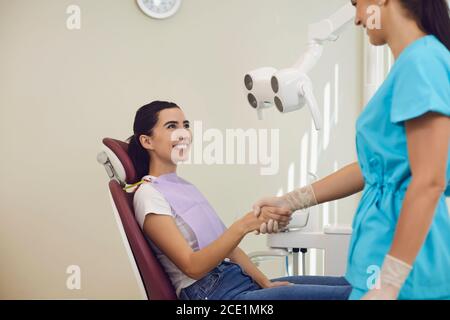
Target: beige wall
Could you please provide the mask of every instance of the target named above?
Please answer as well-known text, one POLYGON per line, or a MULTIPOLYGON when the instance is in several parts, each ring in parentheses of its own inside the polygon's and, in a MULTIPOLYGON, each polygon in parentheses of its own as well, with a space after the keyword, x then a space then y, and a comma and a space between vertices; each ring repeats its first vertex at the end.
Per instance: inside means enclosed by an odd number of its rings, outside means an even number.
MULTIPOLYGON (((280 173, 274 176, 260 176, 258 166, 191 166, 180 168, 180 174, 197 185, 205 194, 227 224, 250 209, 251 203, 260 196, 288 190, 288 169, 293 168, 295 186, 299 185, 301 138, 311 130, 311 119, 306 109, 287 115, 281 115, 275 110, 267 111, 265 121, 257 122, 255 113, 247 106, 242 89, 242 74, 256 67, 271 65, 278 68, 291 65, 305 48, 307 25, 329 15, 348 0, 313 1, 309 0, 185 0, 179 14, 166 21, 152 20, 141 13, 134 1, 82 0, 0 0, 0 145, 2 152, 0 171, 0 298, 17 299, 87 298, 92 299, 140 298, 140 294, 114 220, 108 196, 106 173, 95 161, 103 137, 127 138, 131 133, 133 115, 138 107, 155 99, 169 99, 182 106, 190 120, 202 120, 205 128, 281 128, 280 173), (71 4, 80 5, 82 12, 82 28, 78 31, 66 30, 66 7, 71 4), (66 288, 66 267, 73 264, 80 265, 82 274, 82 289, 71 291, 66 288)), ((339 167, 355 160, 354 139, 354 123, 361 107, 362 95, 362 35, 351 27, 340 41, 329 45, 320 63, 311 74, 322 111, 328 83, 332 112, 337 100, 340 106, 337 125, 332 121, 328 148, 322 151, 318 163, 318 175, 323 176, 333 171, 335 160, 339 167), (335 64, 339 65, 339 95, 335 98, 335 64)), ((358 199, 354 197, 339 202, 340 221, 350 223, 358 199)), ((265 238, 251 235, 241 245, 247 252, 265 249, 265 238)), ((280 275, 274 264, 265 271, 272 276, 280 275)), ((323 131, 318 140, 323 141, 323 131)))

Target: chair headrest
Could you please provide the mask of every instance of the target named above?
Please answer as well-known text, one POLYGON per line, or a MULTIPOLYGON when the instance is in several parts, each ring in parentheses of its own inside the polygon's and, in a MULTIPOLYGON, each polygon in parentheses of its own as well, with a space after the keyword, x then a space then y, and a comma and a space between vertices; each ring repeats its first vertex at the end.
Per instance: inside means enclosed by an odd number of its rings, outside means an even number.
POLYGON ((128 143, 118 140, 110 138, 104 138, 103 141, 104 146, 101 151, 97 157, 98 162, 104 165, 110 178, 118 180, 122 185, 131 184, 137 182, 137 176, 135 168, 128 154, 128 143))

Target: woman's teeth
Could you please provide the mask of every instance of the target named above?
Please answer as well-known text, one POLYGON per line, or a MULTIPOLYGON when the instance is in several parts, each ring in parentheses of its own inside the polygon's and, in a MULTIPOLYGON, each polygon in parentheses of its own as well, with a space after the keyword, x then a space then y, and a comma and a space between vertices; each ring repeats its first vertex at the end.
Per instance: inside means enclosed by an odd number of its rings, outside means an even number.
POLYGON ((186 149, 188 148, 188 144, 178 144, 176 145, 172 148, 182 149, 186 149))

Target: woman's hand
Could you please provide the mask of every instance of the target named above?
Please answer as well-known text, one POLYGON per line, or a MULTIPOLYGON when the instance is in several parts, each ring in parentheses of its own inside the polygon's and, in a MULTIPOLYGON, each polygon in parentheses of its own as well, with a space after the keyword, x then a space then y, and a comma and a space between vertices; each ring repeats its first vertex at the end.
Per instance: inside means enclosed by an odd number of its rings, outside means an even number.
POLYGON ((240 219, 236 222, 243 228, 244 235, 245 234, 252 232, 256 230, 259 230, 261 225, 269 221, 269 218, 266 216, 256 216, 253 212, 249 212, 246 214, 240 219))
POLYGON ((267 280, 260 284, 259 284, 263 289, 270 288, 280 287, 285 286, 293 285, 295 284, 290 282, 284 281, 273 281, 273 282, 268 279, 267 280))
POLYGON ((260 211, 260 216, 264 218, 264 220, 268 220, 268 222, 261 225, 259 230, 256 234, 262 233, 262 234, 275 232, 276 234, 280 230, 286 228, 289 223, 292 219, 291 214, 292 214, 291 210, 285 208, 263 207, 260 211))
POLYGON ((247 213, 244 217, 240 219, 240 223, 244 226, 245 232, 248 233, 254 231, 259 231, 262 225, 269 223, 270 219, 272 224, 276 221, 279 227, 284 227, 288 224, 291 219, 291 213, 289 209, 281 208, 270 207, 266 206, 261 210, 261 214, 257 216, 252 212, 247 213))

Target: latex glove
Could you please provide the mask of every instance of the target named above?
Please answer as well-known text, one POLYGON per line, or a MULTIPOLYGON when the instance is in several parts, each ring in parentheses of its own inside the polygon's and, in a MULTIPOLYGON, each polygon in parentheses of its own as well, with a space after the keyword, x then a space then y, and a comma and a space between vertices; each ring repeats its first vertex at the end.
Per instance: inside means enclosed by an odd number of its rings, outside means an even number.
POLYGON ((254 204, 253 205, 253 211, 256 216, 259 216, 262 207, 267 206, 290 209, 290 206, 288 202, 282 197, 276 197, 270 196, 268 197, 264 197, 260 199, 254 204))
POLYGON ((403 285, 412 269, 412 266, 392 256, 388 255, 385 258, 377 283, 377 286, 371 290, 361 300, 396 300, 403 285))
MULTIPOLYGON (((285 208, 289 209, 291 213, 298 210, 305 209, 318 204, 314 192, 313 187, 310 185, 297 189, 280 197, 265 197, 256 202, 253 207, 254 214, 258 216, 260 213, 262 208, 266 206, 281 208, 285 208)), ((255 232, 257 234, 261 233, 263 234, 268 233, 272 233, 285 230, 287 226, 276 225, 273 221, 271 225, 269 221, 266 225, 261 225, 260 230, 255 232)))
MULTIPOLYGON (((267 223, 263 223, 260 228, 259 233, 258 230, 256 234, 268 234, 277 233, 283 231, 287 229, 287 225, 282 225, 280 228, 280 224, 276 220, 270 219, 267 223)), ((293 219, 291 218, 290 218, 289 221, 293 219)))
POLYGON ((397 300, 399 293, 400 289, 391 285, 387 285, 377 289, 375 288, 369 291, 362 299, 363 300, 397 300))
POLYGON ((317 201, 312 186, 308 184, 308 186, 296 189, 280 197, 265 197, 259 200, 253 205, 253 209, 254 213, 258 216, 262 207, 267 206, 281 208, 285 208, 290 209, 291 213, 298 210, 305 209, 312 206, 317 205, 317 201))

